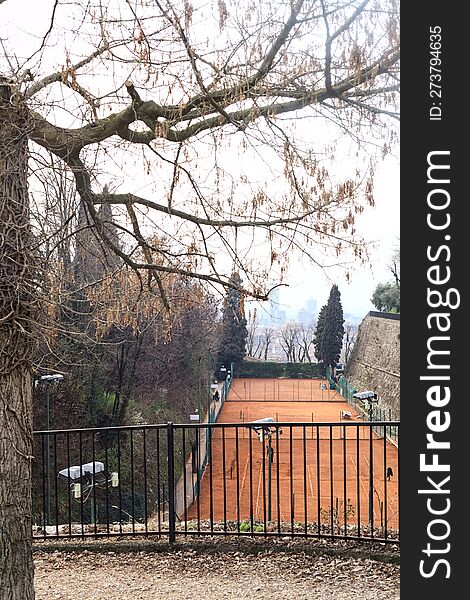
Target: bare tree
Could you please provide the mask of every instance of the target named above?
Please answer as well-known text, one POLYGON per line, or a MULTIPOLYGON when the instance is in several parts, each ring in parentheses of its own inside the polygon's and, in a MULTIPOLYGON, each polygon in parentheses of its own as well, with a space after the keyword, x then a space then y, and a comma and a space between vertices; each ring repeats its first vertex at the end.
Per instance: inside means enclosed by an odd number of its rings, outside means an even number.
POLYGON ((344 333, 342 353, 343 364, 346 365, 348 361, 355 343, 358 329, 356 325, 350 322, 345 322, 344 327, 344 333))
POLYGON ((315 335, 315 331, 316 325, 313 321, 313 323, 307 325, 303 324, 300 325, 298 331, 298 358, 299 362, 312 362, 312 360, 310 352, 313 346, 315 335))
POLYGON ((297 362, 297 354, 299 346, 299 337, 300 329, 298 324, 288 324, 280 330, 280 344, 286 356, 287 362, 297 362))
POLYGON ((271 327, 265 327, 262 332, 261 337, 262 347, 262 351, 265 361, 267 361, 270 348, 272 344, 276 337, 276 330, 271 327))
POLYGON ((399 289, 400 285, 400 254, 399 247, 397 247, 392 257, 391 262, 388 267, 392 274, 395 281, 395 284, 399 289))
POLYGON ((394 140, 399 67, 397 3, 368 0, 339 3, 332 0, 219 4, 219 15, 212 14, 210 5, 166 0, 103 3, 99 0, 67 2, 54 1, 49 28, 32 39, 30 57, 3 37, 0 89, 0 172, 2 240, 1 260, 0 409, 1 421, 0 472, 0 586, 2 598, 28 600, 33 599, 29 493, 31 450, 31 363, 36 332, 44 329, 45 310, 36 311, 50 265, 41 272, 35 259, 30 227, 47 218, 44 197, 27 193, 26 176, 29 169, 32 192, 57 161, 64 166, 95 237, 128 267, 146 273, 169 315, 172 309, 172 275, 190 277, 209 285, 241 288, 229 279, 234 269, 244 273, 242 292, 259 299, 268 299, 267 278, 272 266, 282 272, 290 252, 297 248, 322 267, 349 251, 358 260, 366 258, 365 247, 354 231, 355 216, 373 201, 372 176, 375 156, 380 158, 394 140), (340 150, 334 141, 348 135, 359 151, 367 146, 371 169, 362 172, 355 164, 343 179, 331 172, 327 158, 340 150), (119 213, 120 245, 110 236, 104 204, 119 213), (301 128, 294 120, 302 117, 301 128))
POLYGON ((247 356, 255 358, 259 358, 262 343, 261 338, 259 332, 259 320, 256 308, 256 306, 253 310, 248 312, 247 327, 247 356))
MULTIPOLYGON (((274 14, 261 2, 259 24, 248 26, 236 45, 219 50, 202 46, 202 32, 190 22, 195 16, 186 3, 181 6, 156 0, 156 15, 150 18, 143 7, 129 12, 130 22, 120 21, 119 38, 110 13, 108 24, 102 5, 96 5, 97 18, 88 23, 90 40, 95 36, 95 51, 75 62, 65 56, 62 70, 37 79, 25 89, 24 96, 33 117, 30 139, 65 163, 73 176, 78 193, 105 244, 111 248, 130 266, 152 271, 157 278, 171 271, 215 283, 230 284, 216 250, 222 249, 236 263, 240 263, 235 239, 254 226, 267 235, 269 252, 274 263, 282 259, 285 242, 302 247, 316 262, 318 258, 309 249, 317 236, 335 253, 349 248, 357 254, 365 251, 359 239, 347 234, 354 227, 354 214, 363 208, 361 192, 372 202, 370 182, 361 174, 358 180, 335 181, 312 151, 306 151, 290 131, 289 121, 281 116, 309 107, 312 117, 320 112, 343 129, 351 129, 356 137, 356 122, 376 121, 377 114, 397 115, 379 104, 398 87, 395 78, 398 56, 395 38, 372 46, 354 32, 374 14, 367 1, 343 8, 298 0, 288 9, 274 14), (251 154, 262 143, 280 163, 290 194, 279 198, 271 187, 235 184, 223 153, 216 163, 208 166, 215 175, 199 175, 191 166, 201 152, 201 142, 222 144, 225 130, 251 154), (153 196, 166 196, 164 202, 123 189, 103 191, 106 153, 111 142, 128 152, 139 147, 151 179, 145 178, 144 188, 168 178, 167 192, 159 191, 153 196), (129 224, 126 249, 117 248, 104 229, 97 207, 103 203, 122 208, 129 224), (47 94, 54 96, 61 85, 71 89, 79 109, 67 128, 59 126, 55 111, 41 108, 48 105, 47 94), (114 92, 98 91, 108 83, 93 76, 94 70, 112 62, 116 73, 128 71, 135 62, 132 79, 113 80, 114 92), (140 217, 144 212, 164 235, 160 245, 147 238, 140 217), (153 252, 158 259, 138 261, 132 256, 136 245, 153 252), (315 28, 323 35, 324 64, 317 60, 315 28), (250 194, 253 201, 237 206, 234 193, 250 194), (101 117, 105 103, 119 109, 101 117), (221 183, 228 175, 231 191, 223 192, 221 183), (303 167, 313 184, 304 182, 298 167, 303 167), (159 84, 153 91, 147 81, 159 78, 159 84), (337 63, 345 51, 350 53, 344 65, 337 63), (306 44, 297 49, 296 39, 302 38, 306 44), (276 26, 276 21, 284 13, 284 23, 276 26), (170 102, 162 103, 163 89, 170 102), (188 77, 180 77, 184 66, 188 77), (144 98, 153 92, 156 98, 144 98)), ((248 291, 258 298, 266 298, 265 275, 244 262, 248 291)), ((221 38, 232 38, 244 19, 239 9, 232 18, 221 17, 221 38)), ((383 18, 383 28, 394 22, 391 17, 383 18)), ((113 187, 126 188, 127 181, 113 187)))

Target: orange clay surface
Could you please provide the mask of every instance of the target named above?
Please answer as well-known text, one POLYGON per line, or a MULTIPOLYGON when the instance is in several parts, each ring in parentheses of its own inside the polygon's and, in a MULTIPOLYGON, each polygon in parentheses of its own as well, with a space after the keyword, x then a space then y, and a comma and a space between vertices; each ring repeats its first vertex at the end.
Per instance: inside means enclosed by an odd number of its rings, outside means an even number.
POLYGON ((275 524, 284 522, 319 523, 331 526, 369 524, 369 503, 372 496, 374 528, 386 525, 388 530, 398 529, 398 450, 394 444, 373 432, 368 424, 358 427, 350 426, 346 423, 363 423, 357 412, 335 391, 320 388, 326 380, 252 379, 236 379, 218 418, 218 423, 245 423, 270 416, 280 423, 308 423, 303 426, 281 426, 282 433, 272 433, 273 461, 271 467, 271 487, 269 483, 268 439, 261 440, 255 432, 247 427, 222 429, 214 428, 212 438, 212 459, 202 475, 200 496, 186 511, 186 518, 241 521, 255 519, 266 523, 269 519, 269 489, 271 489, 271 520, 275 524), (341 420, 341 411, 350 411, 352 418, 341 420), (391 466, 393 474, 387 481, 386 468, 391 466), (370 486, 370 471, 371 461, 373 478, 370 486), (341 424, 324 426, 324 422, 341 424))

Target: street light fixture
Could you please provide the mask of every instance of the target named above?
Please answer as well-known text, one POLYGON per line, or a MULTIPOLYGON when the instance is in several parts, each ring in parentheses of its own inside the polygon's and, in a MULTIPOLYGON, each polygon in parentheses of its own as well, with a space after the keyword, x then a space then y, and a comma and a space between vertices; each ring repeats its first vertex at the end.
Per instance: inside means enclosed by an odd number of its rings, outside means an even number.
POLYGON ((70 466, 59 471, 58 475, 67 478, 71 480, 70 491, 74 498, 82 502, 90 498, 90 523, 96 525, 98 516, 95 501, 95 493, 96 487, 102 488, 119 486, 119 472, 106 473, 104 462, 97 461, 93 461, 80 465, 70 466))
POLYGON ((274 452, 272 446, 272 435, 274 431, 278 430, 280 435, 282 434, 282 430, 270 424, 275 422, 274 418, 270 417, 266 417, 252 422, 256 425, 251 425, 252 429, 258 434, 259 434, 260 440, 263 444, 263 453, 264 451, 264 438, 267 437, 268 470, 268 503, 267 518, 268 522, 272 520, 272 460, 274 452))
MULTIPOLYGON (((55 373, 51 374, 47 374, 39 377, 35 382, 35 386, 41 383, 46 384, 45 390, 46 402, 46 431, 50 431, 50 416, 49 393, 49 384, 58 383, 64 379, 64 375, 59 373, 55 373)), ((51 517, 51 500, 50 496, 51 484, 51 478, 50 474, 51 470, 50 465, 50 435, 47 436, 46 455, 46 462, 47 472, 46 479, 47 483, 46 496, 46 525, 50 525, 51 517)))
POLYGON ((353 397, 362 400, 367 401, 369 400, 378 402, 378 397, 376 393, 372 391, 365 391, 363 392, 357 392, 353 394, 353 397))
MULTIPOLYGON (((372 425, 370 425, 370 448, 369 471, 369 523, 373 523, 373 463, 372 459, 373 453, 372 425)), ((378 395, 372 391, 365 391, 353 394, 353 397, 361 400, 367 403, 368 409, 369 422, 373 422, 373 406, 379 402, 378 395)))

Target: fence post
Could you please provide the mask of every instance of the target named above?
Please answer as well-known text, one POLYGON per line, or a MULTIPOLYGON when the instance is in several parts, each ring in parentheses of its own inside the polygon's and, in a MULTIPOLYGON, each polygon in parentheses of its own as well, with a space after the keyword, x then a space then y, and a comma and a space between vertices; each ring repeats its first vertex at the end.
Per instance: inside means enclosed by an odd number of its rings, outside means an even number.
POLYGON ((167 442, 168 464, 168 503, 169 525, 169 542, 172 543, 175 541, 175 510, 174 465, 174 431, 172 422, 167 422, 167 442))

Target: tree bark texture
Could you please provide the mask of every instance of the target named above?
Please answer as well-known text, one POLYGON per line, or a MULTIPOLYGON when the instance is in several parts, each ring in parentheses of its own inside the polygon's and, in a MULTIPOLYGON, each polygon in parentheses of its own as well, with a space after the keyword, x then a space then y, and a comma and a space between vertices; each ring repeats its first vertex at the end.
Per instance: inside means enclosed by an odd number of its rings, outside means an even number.
POLYGON ((27 180, 28 136, 28 111, 3 78, 0 77, 0 600, 34 600, 31 517, 32 405, 32 378, 30 361, 33 349, 35 300, 36 296, 31 253, 31 233, 29 215, 27 180))

